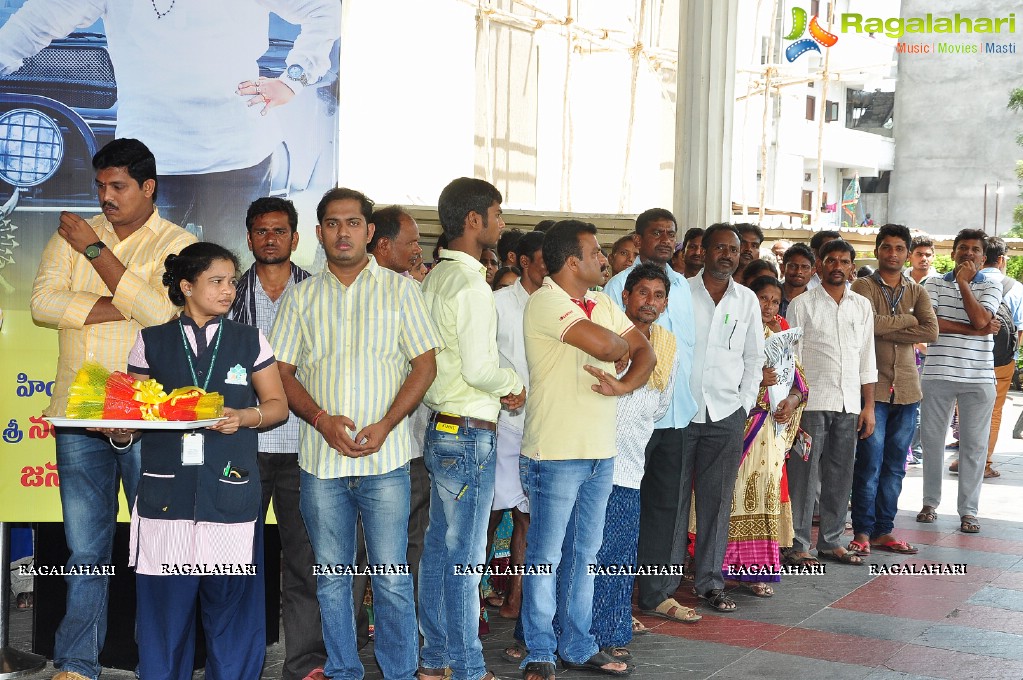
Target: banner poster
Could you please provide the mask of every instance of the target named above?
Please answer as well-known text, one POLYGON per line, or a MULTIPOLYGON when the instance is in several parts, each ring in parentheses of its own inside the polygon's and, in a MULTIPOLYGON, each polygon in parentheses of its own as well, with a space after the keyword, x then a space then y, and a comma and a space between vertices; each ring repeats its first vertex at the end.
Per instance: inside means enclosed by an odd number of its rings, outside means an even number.
POLYGON ((276 195, 294 200, 300 216, 299 233, 306 236, 297 263, 313 266, 315 207, 322 193, 337 183, 338 64, 341 3, 337 0, 11 0, 0 3, 0 330, 0 437, 0 521, 61 521, 54 430, 40 417, 52 395, 57 353, 57 330, 35 325, 29 312, 32 286, 43 248, 57 229, 60 211, 72 211, 88 219, 100 213, 90 158, 114 137, 138 137, 155 153, 158 172, 157 206, 162 216, 235 252, 246 267, 251 261, 244 223, 246 208, 257 196, 276 195), (272 98, 239 91, 240 83, 275 78, 272 98))

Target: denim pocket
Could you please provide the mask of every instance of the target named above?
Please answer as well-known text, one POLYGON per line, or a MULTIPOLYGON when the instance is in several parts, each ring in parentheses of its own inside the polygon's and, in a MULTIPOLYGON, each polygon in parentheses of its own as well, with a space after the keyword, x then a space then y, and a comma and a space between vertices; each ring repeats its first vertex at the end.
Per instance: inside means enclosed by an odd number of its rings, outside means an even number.
POLYGON ((466 452, 467 441, 450 440, 446 438, 440 439, 427 438, 427 448, 430 453, 433 473, 457 481, 465 481, 467 473, 466 452))

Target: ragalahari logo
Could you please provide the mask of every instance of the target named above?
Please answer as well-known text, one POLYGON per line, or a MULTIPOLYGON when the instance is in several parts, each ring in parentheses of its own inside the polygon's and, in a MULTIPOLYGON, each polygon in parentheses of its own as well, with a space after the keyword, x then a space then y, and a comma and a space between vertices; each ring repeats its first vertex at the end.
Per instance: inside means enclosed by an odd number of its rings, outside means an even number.
POLYGON ((821 52, 819 45, 830 47, 837 43, 838 37, 820 27, 817 16, 812 17, 807 28, 807 12, 801 8, 795 6, 792 10, 793 22, 791 31, 783 38, 786 40, 795 41, 786 48, 785 55, 788 62, 793 62, 800 56, 809 51, 821 52), (808 29, 811 37, 799 39, 808 29))

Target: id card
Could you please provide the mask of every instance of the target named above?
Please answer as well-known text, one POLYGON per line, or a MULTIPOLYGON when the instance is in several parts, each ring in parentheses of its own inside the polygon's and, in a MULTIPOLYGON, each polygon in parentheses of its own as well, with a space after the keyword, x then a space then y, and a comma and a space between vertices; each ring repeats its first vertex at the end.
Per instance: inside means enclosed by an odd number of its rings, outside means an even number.
POLYGON ((204 461, 204 435, 200 433, 191 432, 183 434, 182 439, 182 450, 181 457, 182 465, 203 465, 204 461))

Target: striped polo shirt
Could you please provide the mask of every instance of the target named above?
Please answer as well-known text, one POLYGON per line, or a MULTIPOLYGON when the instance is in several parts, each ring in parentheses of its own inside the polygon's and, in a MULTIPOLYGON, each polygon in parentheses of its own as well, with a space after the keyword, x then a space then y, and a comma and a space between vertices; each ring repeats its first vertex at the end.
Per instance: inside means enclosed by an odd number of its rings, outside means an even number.
MULTIPOLYGON (((979 336, 940 332, 937 341, 928 346, 927 357, 921 380, 935 379, 969 383, 980 382, 994 383, 993 356, 993 338, 991 334, 979 336)), ((942 277, 933 275, 922 283, 930 296, 937 318, 967 324, 971 323, 963 304, 962 296, 952 272, 942 277)), ((982 306, 990 312, 995 313, 1001 301, 1001 285, 978 273, 970 284, 970 289, 982 306)))
MULTIPOLYGON (((382 267, 371 257, 352 285, 344 286, 328 268, 289 289, 284 295, 269 338, 279 360, 297 367, 296 376, 316 403, 332 415, 345 415, 355 423, 356 431, 379 421, 387 412, 410 371, 410 360, 442 345, 417 282, 382 267)), ((411 446, 408 419, 404 417, 389 435, 378 453, 353 459, 333 450, 311 425, 303 421, 300 426, 299 467, 321 479, 384 474, 409 462, 411 446)))

